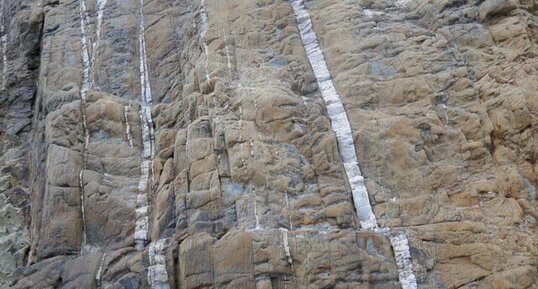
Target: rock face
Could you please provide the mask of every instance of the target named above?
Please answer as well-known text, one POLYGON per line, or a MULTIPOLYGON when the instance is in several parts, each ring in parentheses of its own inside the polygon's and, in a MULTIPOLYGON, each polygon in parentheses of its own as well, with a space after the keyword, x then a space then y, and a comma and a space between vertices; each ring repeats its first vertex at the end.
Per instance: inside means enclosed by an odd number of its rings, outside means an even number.
POLYGON ((167 289, 224 288, 479 288, 538 288, 538 193, 538 2, 534 0, 347 0, 184 1, 142 0, 1 0, 0 13, 0 288, 156 288, 167 289))

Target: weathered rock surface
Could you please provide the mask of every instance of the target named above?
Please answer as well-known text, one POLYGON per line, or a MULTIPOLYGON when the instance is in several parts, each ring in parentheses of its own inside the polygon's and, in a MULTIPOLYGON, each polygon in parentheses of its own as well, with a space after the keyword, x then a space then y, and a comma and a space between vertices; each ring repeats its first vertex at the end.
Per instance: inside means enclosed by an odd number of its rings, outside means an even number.
POLYGON ((334 132, 334 119, 320 90, 320 78, 301 38, 300 27, 305 18, 297 18, 290 0, 247 1, 35 0, 2 0, 0 10, 1 89, 0 94, 0 288, 414 288, 402 281, 400 253, 393 242, 396 235, 407 237, 410 265, 418 288, 538 288, 537 194, 538 176, 538 2, 531 0, 416 0, 311 0, 304 3, 335 89, 348 120, 357 157, 377 225, 363 228, 343 161, 341 131, 334 132))

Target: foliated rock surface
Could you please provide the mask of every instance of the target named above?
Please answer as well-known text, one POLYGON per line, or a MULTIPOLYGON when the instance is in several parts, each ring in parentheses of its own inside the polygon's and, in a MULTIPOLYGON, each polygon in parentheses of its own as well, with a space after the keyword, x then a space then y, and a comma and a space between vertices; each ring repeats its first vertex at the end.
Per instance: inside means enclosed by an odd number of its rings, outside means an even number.
POLYGON ((145 0, 0 0, 0 288, 258 288, 479 288, 538 288, 537 188, 538 182, 538 3, 534 0, 349 0, 183 1, 145 0))

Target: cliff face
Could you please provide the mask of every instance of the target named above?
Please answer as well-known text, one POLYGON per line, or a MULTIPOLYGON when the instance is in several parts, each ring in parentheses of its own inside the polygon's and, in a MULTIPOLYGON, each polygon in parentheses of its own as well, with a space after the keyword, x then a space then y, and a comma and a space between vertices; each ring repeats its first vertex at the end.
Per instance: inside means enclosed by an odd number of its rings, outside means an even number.
POLYGON ((537 187, 538 183, 538 2, 534 0, 344 0, 187 1, 141 0, 2 0, 0 10, 1 87, 0 101, 0 288, 477 288, 538 288, 537 187))

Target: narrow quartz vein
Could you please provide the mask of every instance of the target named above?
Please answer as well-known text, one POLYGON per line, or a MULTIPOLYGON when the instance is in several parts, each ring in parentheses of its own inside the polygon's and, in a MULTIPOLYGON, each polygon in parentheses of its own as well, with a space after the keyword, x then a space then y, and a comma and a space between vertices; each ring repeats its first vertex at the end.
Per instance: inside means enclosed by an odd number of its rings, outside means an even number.
MULTIPOLYGON (((369 201, 369 197, 359 165, 356 153, 350 124, 346 112, 333 83, 322 52, 319 46, 316 34, 313 29, 311 19, 308 11, 304 5, 303 0, 292 0, 291 3, 295 14, 304 48, 314 73, 322 96, 325 102, 333 130, 336 134, 339 150, 352 192, 353 199, 359 220, 363 229, 372 230, 383 233, 388 234, 393 248, 399 273, 400 283, 403 289, 416 289, 417 285, 411 261, 407 237, 403 234, 391 233, 389 229, 379 229, 376 219, 369 201)), ((405 5, 404 0, 400 0, 399 4, 405 5)))
POLYGON ((7 49, 8 41, 7 33, 5 29, 4 11, 5 1, 6 0, 2 0, 0 3, 0 35, 1 35, 0 39, 2 50, 2 67, 3 71, 2 80, 2 89, 3 91, 6 87, 8 71, 7 49))
POLYGON ((102 276, 105 259, 107 255, 106 251, 102 256, 101 259, 100 264, 97 271, 95 276, 96 282, 98 287, 101 287, 102 283, 102 276))
POLYGON ((129 105, 126 105, 124 108, 124 114, 126 129, 126 137, 128 141, 129 145, 132 150, 133 147, 133 140, 130 127, 128 116, 129 112, 129 105))
POLYGON ((293 274, 293 279, 296 279, 295 275, 295 271, 293 261, 289 244, 289 238, 288 233, 289 233, 288 229, 284 228, 279 228, 280 233, 281 232, 284 251, 284 253, 287 261, 290 265, 292 274, 293 274))
POLYGON ((137 250, 142 250, 145 246, 148 240, 149 223, 148 214, 148 199, 147 195, 148 185, 148 181, 151 171, 152 183, 154 182, 154 174, 152 170, 152 163, 154 156, 154 136, 153 121, 151 111, 153 98, 149 78, 145 40, 145 29, 143 8, 144 6, 144 0, 140 0, 139 43, 139 66, 140 74, 141 96, 142 100, 139 112, 142 132, 143 153, 142 158, 140 178, 138 188, 138 193, 136 201, 136 216, 134 237, 137 250))
MULTIPOLYGON (((6 89, 8 71, 8 67, 7 50, 7 45, 8 39, 7 35, 2 35, 1 39, 2 45, 2 49, 3 51, 2 56, 3 70, 3 74, 2 89, 6 89)), ((3 31, 2 34, 4 33, 3 31)))
POLYGON ((166 239, 160 239, 155 242, 150 243, 149 247, 148 252, 149 265, 147 275, 148 283, 152 289, 170 289, 170 288, 166 266, 165 250, 166 244, 166 239))
POLYGON ((261 229, 260 222, 258 214, 258 210, 257 209, 258 205, 256 199, 256 193, 254 185, 252 185, 252 193, 254 201, 254 206, 253 204, 254 210, 255 224, 255 228, 252 230, 259 230, 261 229))
POLYGON ((90 54, 88 44, 88 40, 86 30, 86 15, 87 13, 85 0, 80 0, 79 12, 80 20, 81 41, 82 51, 81 50, 82 56, 82 63, 83 67, 82 72, 83 73, 82 78, 81 93, 82 101, 86 102, 86 94, 87 90, 91 87, 90 78, 89 80, 90 70, 90 54))
MULTIPOLYGON (((91 67, 95 68, 96 62, 96 58, 97 52, 100 46, 101 34, 101 30, 103 19, 104 13, 104 9, 106 5, 108 0, 97 0, 98 12, 97 10, 96 39, 95 43, 93 43, 93 47, 92 51, 94 52, 91 59, 91 67)), ((95 82, 95 75, 94 74, 93 78, 95 82)), ((95 73, 95 69, 92 70, 95 73)))
POLYGON ((205 66, 206 78, 209 83, 210 78, 209 77, 209 67, 208 69, 209 63, 208 56, 209 54, 206 37, 208 29, 208 17, 205 5, 205 0, 202 0, 200 4, 201 27, 200 38, 202 39, 204 48, 205 60, 205 66))
POLYGON ((86 103, 86 95, 87 91, 90 87, 89 75, 90 71, 90 59, 88 47, 88 42, 86 32, 85 18, 86 14, 86 7, 85 0, 81 0, 79 7, 81 42, 82 74, 82 81, 80 90, 81 104, 81 109, 83 129, 85 135, 83 149, 83 167, 79 174, 79 182, 81 189, 80 195, 81 205, 82 232, 81 255, 87 252, 87 236, 85 212, 85 200, 84 191, 83 172, 86 168, 86 163, 89 139, 89 133, 85 111, 86 103))
POLYGON ((80 197, 81 205, 81 211, 82 225, 83 235, 82 237, 81 252, 79 253, 84 254, 85 252, 85 248, 87 243, 86 224, 85 220, 86 220, 85 214, 84 197, 84 186, 83 181, 84 179, 83 174, 84 170, 80 170, 79 175, 79 185, 81 189, 80 197))
POLYGON ((280 231, 283 239, 283 244, 285 255, 289 264, 293 264, 293 260, 291 256, 289 245, 288 234, 288 230, 284 228, 279 228, 280 231))

